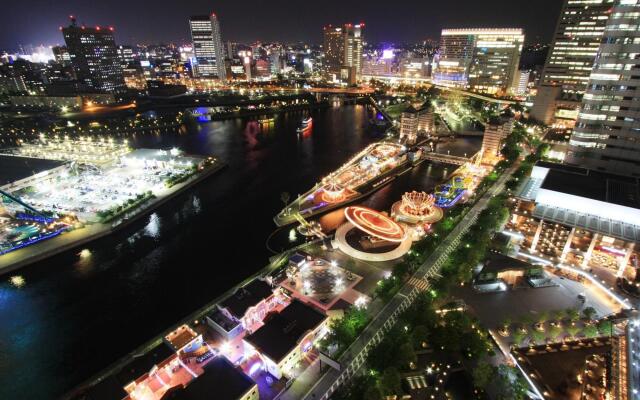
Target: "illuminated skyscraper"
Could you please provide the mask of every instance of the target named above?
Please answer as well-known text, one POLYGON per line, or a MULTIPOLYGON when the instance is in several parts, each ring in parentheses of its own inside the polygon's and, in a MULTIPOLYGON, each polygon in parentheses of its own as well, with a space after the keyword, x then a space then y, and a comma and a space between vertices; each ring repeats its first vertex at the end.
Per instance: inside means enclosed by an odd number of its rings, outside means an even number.
POLYGON ((194 52, 197 65, 194 68, 195 76, 207 78, 216 78, 226 82, 225 54, 222 42, 219 22, 214 12, 210 16, 193 16, 189 20, 194 52))
POLYGON ((363 35, 364 24, 346 24, 342 27, 334 27, 330 26, 324 27, 324 63, 326 72, 329 78, 338 78, 349 81, 353 83, 361 78, 362 71, 363 35))
POLYGON ((70 26, 61 29, 63 34, 69 56, 76 76, 79 81, 93 89, 103 92, 119 92, 125 90, 125 86, 122 67, 118 56, 112 28, 78 26, 75 20, 72 16, 70 26))
POLYGON ((533 107, 531 112, 533 117, 547 124, 564 120, 566 125, 572 125, 577 115, 577 110, 586 88, 589 77, 614 0, 565 0, 558 22, 553 42, 549 52, 533 107))
POLYGON ((601 42, 582 102, 581 108, 570 142, 570 147, 564 162, 591 168, 630 175, 640 176, 640 29, 640 0, 620 0, 613 9, 603 33, 601 42))
POLYGON ((524 40, 524 35, 522 29, 444 29, 442 33, 440 53, 436 62, 437 66, 434 75, 434 79, 437 84, 454 87, 468 87, 476 91, 490 93, 503 93, 514 92, 518 83, 518 66, 524 40))

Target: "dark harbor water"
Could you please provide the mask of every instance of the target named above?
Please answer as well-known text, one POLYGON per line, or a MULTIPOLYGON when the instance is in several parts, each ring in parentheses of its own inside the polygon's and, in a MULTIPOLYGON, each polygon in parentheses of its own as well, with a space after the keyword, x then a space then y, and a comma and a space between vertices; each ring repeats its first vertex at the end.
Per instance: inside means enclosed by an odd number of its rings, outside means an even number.
MULTIPOLYGON (((311 112, 314 119, 313 130, 309 137, 297 138, 296 129, 306 113, 294 113, 277 116, 274 124, 262 126, 255 121, 242 119, 207 123, 192 132, 135 135, 128 138, 133 147, 179 147, 188 153, 215 156, 227 163, 229 167, 167 203, 155 212, 116 234, 89 244, 86 248, 65 253, 13 273, 24 278, 24 287, 12 286, 8 275, 0 277, 0 399, 55 399, 168 328, 173 324, 264 266, 271 253, 264 244, 275 228, 272 218, 282 207, 280 192, 287 191, 295 195, 308 189, 320 178, 344 163, 350 156, 381 136, 381 132, 369 126, 370 112, 365 106, 346 106, 311 112)), ((387 209, 407 190, 429 190, 455 167, 423 163, 364 201, 370 208, 387 209)), ((470 138, 461 142, 441 144, 451 148, 451 155, 478 151, 480 139, 470 138)), ((277 247, 284 245, 276 233, 274 241, 277 247)))

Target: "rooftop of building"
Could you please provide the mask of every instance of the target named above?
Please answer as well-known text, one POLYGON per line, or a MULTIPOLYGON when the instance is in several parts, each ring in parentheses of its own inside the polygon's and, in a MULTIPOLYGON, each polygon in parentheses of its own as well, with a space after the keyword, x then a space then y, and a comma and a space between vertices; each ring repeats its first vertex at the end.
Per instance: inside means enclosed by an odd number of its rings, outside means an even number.
POLYGON ((219 309, 216 308, 210 313, 207 316, 210 320, 214 322, 223 329, 227 332, 230 332, 238 326, 239 322, 230 318, 219 309))
POLYGON ((264 326, 252 334, 247 336, 244 340, 256 348, 259 352, 268 357, 275 362, 278 363, 295 348, 308 332, 317 328, 327 317, 311 306, 303 303, 295 298, 284 310, 279 313, 272 313, 267 316, 264 321, 264 326))
POLYGON ((533 265, 527 262, 498 253, 494 252, 490 252, 486 260, 482 269, 482 273, 492 272, 497 273, 504 271, 511 270, 524 270, 529 269, 534 267, 533 265))
POLYGON ((191 382, 185 387, 178 387, 170 389, 162 398, 164 400, 206 400, 210 399, 229 400, 235 400, 242 397, 252 389, 255 385, 254 381, 224 357, 216 357, 203 367, 204 373, 191 382))
POLYGON ((182 325, 164 337, 165 339, 170 346, 174 348, 174 350, 179 350, 183 348, 190 343, 196 338, 199 337, 197 333, 187 325, 182 325))
POLYGON ((0 175, 0 186, 1 186, 27 178, 42 172, 50 170, 65 164, 67 162, 44 159, 7 155, 0 155, 0 171, 3 171, 0 175))
POLYGON ((545 162, 537 162, 537 166, 550 169, 541 185, 542 189, 564 193, 590 199, 633 208, 640 209, 640 186, 637 178, 597 171, 575 166, 545 162))
POLYGON ((273 290, 269 284, 264 281, 259 279, 255 279, 248 284, 238 290, 232 295, 221 302, 219 306, 222 308, 226 308, 232 315, 239 319, 243 317, 248 309, 256 305, 261 301, 268 298, 273 294, 273 290))
POLYGON ((161 343, 149 351, 141 355, 135 357, 128 363, 119 370, 92 387, 85 393, 85 398, 92 400, 107 400, 122 399, 126 397, 127 393, 124 389, 125 386, 146 374, 154 367, 162 364, 171 357, 176 355, 165 345, 161 343))
POLYGON ((442 36, 459 35, 476 35, 480 34, 489 35, 523 35, 523 30, 520 28, 457 28, 453 29, 442 29, 442 36))
POLYGON ((415 107, 412 103, 404 112, 405 113, 417 113, 426 112, 432 109, 431 103, 430 102, 426 102, 421 105, 415 107))
POLYGON ((193 165, 197 165, 203 161, 204 157, 183 154, 179 151, 175 152, 173 149, 169 150, 141 148, 140 149, 136 149, 123 156, 123 159, 136 160, 152 160, 160 162, 170 162, 173 160, 174 162, 183 163, 187 162, 193 165))

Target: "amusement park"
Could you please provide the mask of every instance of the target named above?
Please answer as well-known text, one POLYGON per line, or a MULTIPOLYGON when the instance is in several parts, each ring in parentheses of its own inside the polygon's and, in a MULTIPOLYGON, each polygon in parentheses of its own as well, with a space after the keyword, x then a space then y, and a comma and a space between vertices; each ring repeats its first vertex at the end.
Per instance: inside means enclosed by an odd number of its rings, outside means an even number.
POLYGON ((93 224, 116 224, 131 217, 156 197, 162 197, 172 193, 172 187, 187 180, 214 162, 211 158, 184 155, 179 149, 160 150, 156 149, 130 149, 126 142, 117 143, 110 139, 97 139, 85 138, 73 139, 56 137, 49 139, 41 137, 37 141, 9 150, 0 155, 0 163, 4 170, 12 171, 0 188, 0 254, 4 254, 59 235, 66 231, 78 229, 93 224))
POLYGON ((368 146, 342 166, 325 178, 312 189, 298 198, 290 205, 278 214, 274 219, 277 225, 283 226, 296 221, 297 215, 307 218, 339 207, 355 200, 377 189, 407 164, 412 154, 405 146, 390 142, 379 142, 368 146))
POLYGON ((445 184, 437 185, 432 194, 414 191, 403 194, 401 199, 393 204, 389 213, 381 212, 362 206, 352 206, 344 208, 344 214, 347 221, 336 230, 334 245, 343 252, 354 258, 367 261, 387 261, 399 259, 411 249, 412 243, 428 235, 433 225, 443 219, 446 211, 460 202, 464 202, 473 194, 475 189, 485 175, 484 168, 470 163, 459 168, 445 184))

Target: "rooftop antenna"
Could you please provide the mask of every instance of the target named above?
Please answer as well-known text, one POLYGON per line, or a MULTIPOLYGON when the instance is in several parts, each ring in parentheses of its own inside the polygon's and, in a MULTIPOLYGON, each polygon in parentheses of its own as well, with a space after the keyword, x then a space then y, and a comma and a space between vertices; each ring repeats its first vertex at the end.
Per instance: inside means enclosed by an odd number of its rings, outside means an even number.
POLYGON ((76 18, 72 15, 70 15, 69 18, 71 22, 71 26, 75 27, 77 26, 77 22, 76 18))

